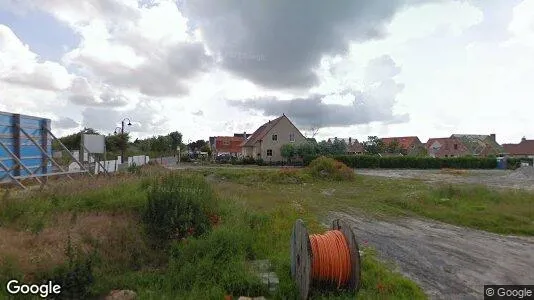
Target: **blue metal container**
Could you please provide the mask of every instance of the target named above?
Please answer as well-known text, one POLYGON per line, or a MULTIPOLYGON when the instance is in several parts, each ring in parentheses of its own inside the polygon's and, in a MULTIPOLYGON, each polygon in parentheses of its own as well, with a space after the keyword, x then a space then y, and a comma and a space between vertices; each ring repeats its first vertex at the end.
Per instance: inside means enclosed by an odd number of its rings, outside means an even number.
POLYGON ((45 151, 52 158, 52 146, 50 136, 48 132, 51 128, 51 123, 50 119, 36 117, 10 113, 0 112, 0 153, 0 182, 12 181, 7 172, 17 178, 21 178, 32 175, 42 175, 52 172, 52 166, 51 162, 41 149, 45 151), (38 146, 26 135, 28 135, 40 146, 38 146), (18 159, 24 166, 16 163, 18 159), (3 167, 9 169, 7 171, 3 167))

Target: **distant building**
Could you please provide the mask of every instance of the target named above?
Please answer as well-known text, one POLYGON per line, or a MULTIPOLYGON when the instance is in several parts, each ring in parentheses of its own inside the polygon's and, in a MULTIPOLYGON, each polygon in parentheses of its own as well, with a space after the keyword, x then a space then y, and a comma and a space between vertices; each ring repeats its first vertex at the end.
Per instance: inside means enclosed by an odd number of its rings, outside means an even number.
MULTIPOLYGON (((243 135, 239 137, 233 136, 221 136, 213 137, 213 146, 212 150, 216 156, 223 154, 226 154, 237 157, 241 156, 242 148, 241 144, 246 140, 243 135)), ((211 137, 210 142, 211 144, 211 137)))
POLYGON ((284 113, 283 115, 260 126, 248 139, 242 143, 242 152, 244 157, 252 157, 256 159, 260 158, 266 161, 270 161, 275 162, 284 160, 281 154, 281 149, 282 145, 290 143, 296 143, 305 141, 306 139, 297 127, 288 118, 284 113))
POLYGON ((516 158, 534 158, 534 140, 528 140, 525 138, 523 138, 520 143, 516 144, 503 144, 504 151, 508 156, 516 158))
POLYGON ((483 157, 492 156, 498 156, 504 153, 505 151, 503 147, 497 143, 495 134, 484 135, 464 134, 453 134, 450 138, 455 138, 462 142, 463 145, 468 149, 469 153, 468 155, 483 157))
POLYGON ((430 138, 425 145, 428 155, 432 157, 442 158, 451 157, 457 157, 466 156, 470 154, 469 150, 463 143, 463 142, 456 138, 447 137, 445 138, 430 138))
POLYGON ((351 137, 347 138, 341 138, 333 137, 335 138, 330 138, 326 141, 329 143, 333 143, 335 140, 344 141, 347 146, 347 154, 363 154, 364 150, 364 148, 362 144, 356 139, 352 139, 351 137))
POLYGON ((401 148, 402 148, 406 155, 418 155, 425 151, 425 147, 417 136, 409 136, 405 137, 389 137, 381 139, 385 147, 390 145, 395 142, 397 142, 401 148))

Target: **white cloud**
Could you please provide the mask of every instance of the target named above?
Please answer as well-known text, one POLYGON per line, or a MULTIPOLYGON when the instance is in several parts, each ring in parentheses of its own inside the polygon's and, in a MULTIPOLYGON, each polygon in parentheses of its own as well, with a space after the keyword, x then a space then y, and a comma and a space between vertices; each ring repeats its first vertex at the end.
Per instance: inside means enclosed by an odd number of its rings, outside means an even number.
POLYGON ((514 44, 515 43, 528 46, 534 48, 534 0, 525 0, 516 6, 513 11, 513 18, 508 27, 508 30, 513 34, 513 38, 508 43, 514 44))
POLYGON ((10 28, 4 25, 0 24, 0 80, 8 83, 27 86, 33 88, 55 91, 66 89, 69 85, 72 76, 69 74, 65 67, 55 62, 47 61, 41 61, 38 55, 32 52, 28 46, 22 43, 10 28))

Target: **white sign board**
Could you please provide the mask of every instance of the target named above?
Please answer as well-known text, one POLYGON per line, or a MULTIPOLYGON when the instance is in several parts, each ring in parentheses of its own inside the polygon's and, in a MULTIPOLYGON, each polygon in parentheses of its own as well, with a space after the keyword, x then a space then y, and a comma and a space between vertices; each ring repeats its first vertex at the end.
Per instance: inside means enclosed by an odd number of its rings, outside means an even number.
POLYGON ((105 153, 105 136, 103 135, 91 134, 83 134, 83 143, 85 148, 91 153, 101 153, 99 154, 105 153))

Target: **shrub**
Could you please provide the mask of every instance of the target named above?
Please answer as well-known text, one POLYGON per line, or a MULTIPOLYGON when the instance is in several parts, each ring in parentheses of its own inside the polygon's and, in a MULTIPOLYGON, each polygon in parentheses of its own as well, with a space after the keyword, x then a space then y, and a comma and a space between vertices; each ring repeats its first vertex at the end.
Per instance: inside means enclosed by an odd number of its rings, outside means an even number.
POLYGON ((187 291, 201 289, 207 286, 216 287, 220 290, 224 290, 227 294, 236 295, 260 296, 266 293, 265 289, 260 280, 249 271, 245 261, 254 257, 253 249, 254 239, 254 231, 250 228, 260 220, 249 220, 251 226, 246 228, 243 224, 235 225, 227 225, 207 235, 197 239, 188 239, 182 243, 173 244, 169 268, 169 279, 176 291, 187 291))
POLYGON ((256 163, 255 159, 251 157, 246 157, 241 160, 241 163, 247 165, 251 165, 256 163))
POLYGON ((341 162, 334 159, 322 156, 318 158, 311 162, 307 169, 310 174, 314 177, 319 178, 339 180, 352 180, 355 176, 353 170, 341 162))
POLYGON ((152 184, 148 189, 148 201, 142 217, 149 235, 155 239, 155 242, 164 246, 166 242, 172 239, 181 239, 188 236, 198 236, 210 230, 211 226, 209 217, 216 205, 213 191, 202 176, 180 175, 173 172, 158 179, 153 180, 152 184))
POLYGON ((71 240, 69 235, 65 252, 68 259, 67 263, 56 268, 52 272, 51 276, 44 276, 43 284, 50 281, 61 286, 61 293, 55 296, 55 299, 87 299, 90 295, 90 289, 94 281, 94 278, 92 268, 92 256, 87 257, 82 255, 82 254, 77 248, 72 245, 71 240))
POLYGON ((132 163, 132 165, 130 165, 127 169, 128 172, 134 174, 138 175, 139 174, 141 173, 141 166, 136 165, 138 164, 132 163))

